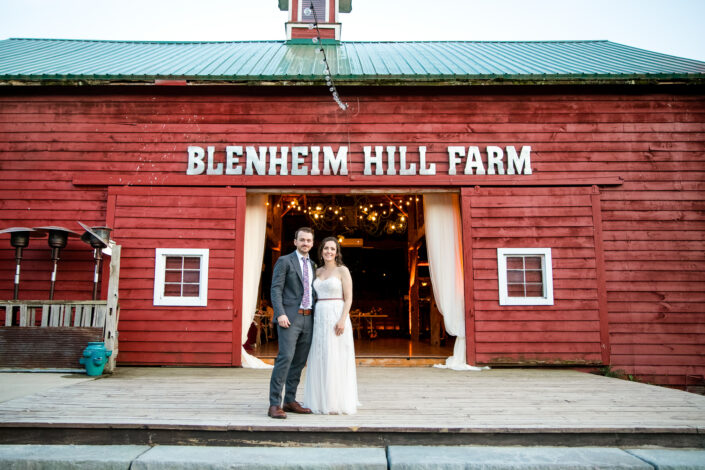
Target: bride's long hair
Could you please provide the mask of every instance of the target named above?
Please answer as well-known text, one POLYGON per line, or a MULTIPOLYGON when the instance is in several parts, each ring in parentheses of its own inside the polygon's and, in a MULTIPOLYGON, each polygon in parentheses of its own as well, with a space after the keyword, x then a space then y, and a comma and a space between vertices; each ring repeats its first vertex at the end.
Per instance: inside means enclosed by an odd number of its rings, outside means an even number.
POLYGON ((336 249, 336 254, 334 259, 337 266, 343 266, 342 254, 340 244, 337 238, 332 236, 327 238, 323 239, 319 246, 318 253, 320 265, 323 266, 325 262, 322 255, 323 249, 327 242, 331 241, 335 243, 336 249))

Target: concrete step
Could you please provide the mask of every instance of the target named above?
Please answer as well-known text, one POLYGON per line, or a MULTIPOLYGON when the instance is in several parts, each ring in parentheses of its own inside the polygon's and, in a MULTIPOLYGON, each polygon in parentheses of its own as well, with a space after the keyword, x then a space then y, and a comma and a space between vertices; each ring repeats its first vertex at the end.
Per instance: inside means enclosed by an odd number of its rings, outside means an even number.
POLYGON ((342 448, 300 447, 133 446, 47 445, 0 445, 0 468, 10 470, 84 470, 188 470, 203 469, 214 470, 240 468, 256 470, 310 469, 399 470, 444 470, 467 469, 502 470, 533 470, 546 469, 705 470, 705 449, 631 449, 584 447, 573 447, 403 446, 342 448))
POLYGON ((481 446, 473 447, 389 446, 388 451, 389 469, 394 470, 410 469, 419 470, 438 470, 475 469, 492 470, 605 469, 644 470, 663 469, 696 470, 705 469, 705 450, 697 449, 630 449, 587 447, 487 447, 481 446))

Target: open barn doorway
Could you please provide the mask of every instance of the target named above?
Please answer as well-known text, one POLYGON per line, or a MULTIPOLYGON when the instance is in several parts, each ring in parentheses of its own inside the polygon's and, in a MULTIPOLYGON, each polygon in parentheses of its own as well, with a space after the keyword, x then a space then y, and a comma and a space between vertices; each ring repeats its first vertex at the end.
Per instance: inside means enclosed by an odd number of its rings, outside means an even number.
POLYGON ((353 302, 351 314, 358 363, 380 365, 425 365, 439 362, 452 354, 454 338, 446 335, 442 318, 435 305, 426 255, 423 216, 423 198, 418 194, 285 194, 269 196, 266 243, 259 294, 260 313, 256 317, 246 349, 259 358, 269 362, 276 356, 278 348, 275 328, 268 324, 269 293, 273 266, 279 256, 294 251, 293 241, 296 228, 309 225, 315 232, 314 258, 317 262, 318 242, 329 236, 335 236, 341 243, 343 258, 353 277, 353 302))

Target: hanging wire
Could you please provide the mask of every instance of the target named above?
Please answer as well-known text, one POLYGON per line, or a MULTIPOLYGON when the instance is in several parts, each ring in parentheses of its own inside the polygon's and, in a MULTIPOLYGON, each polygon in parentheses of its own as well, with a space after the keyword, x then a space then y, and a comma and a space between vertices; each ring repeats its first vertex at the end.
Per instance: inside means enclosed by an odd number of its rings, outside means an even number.
MULTIPOLYGON (((320 30, 318 26, 318 20, 316 10, 311 0, 309 8, 308 7, 309 12, 305 11, 303 12, 308 15, 312 13, 314 18, 313 26, 316 30, 317 37, 312 39, 314 44, 319 44, 319 50, 322 54, 325 68, 325 80, 329 90, 331 93, 334 100, 343 111, 348 110, 348 104, 343 102, 338 94, 328 62, 321 38, 320 30)), ((312 28, 310 24, 308 28, 312 28)))

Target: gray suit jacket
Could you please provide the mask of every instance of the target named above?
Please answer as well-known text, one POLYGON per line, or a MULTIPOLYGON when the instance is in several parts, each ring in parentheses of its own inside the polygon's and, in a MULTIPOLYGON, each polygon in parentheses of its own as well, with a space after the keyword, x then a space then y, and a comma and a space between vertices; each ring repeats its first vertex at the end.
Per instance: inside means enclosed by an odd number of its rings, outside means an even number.
MULTIPOLYGON (((276 323, 279 316, 285 314, 290 318, 298 312, 303 296, 303 291, 302 270, 295 250, 294 252, 280 257, 275 264, 273 271, 270 294, 273 311, 273 322, 276 323)), ((311 291, 312 297, 312 305, 315 304, 316 298, 315 292, 312 287, 311 291)), ((315 276, 316 265, 311 258, 313 276, 315 276)))

